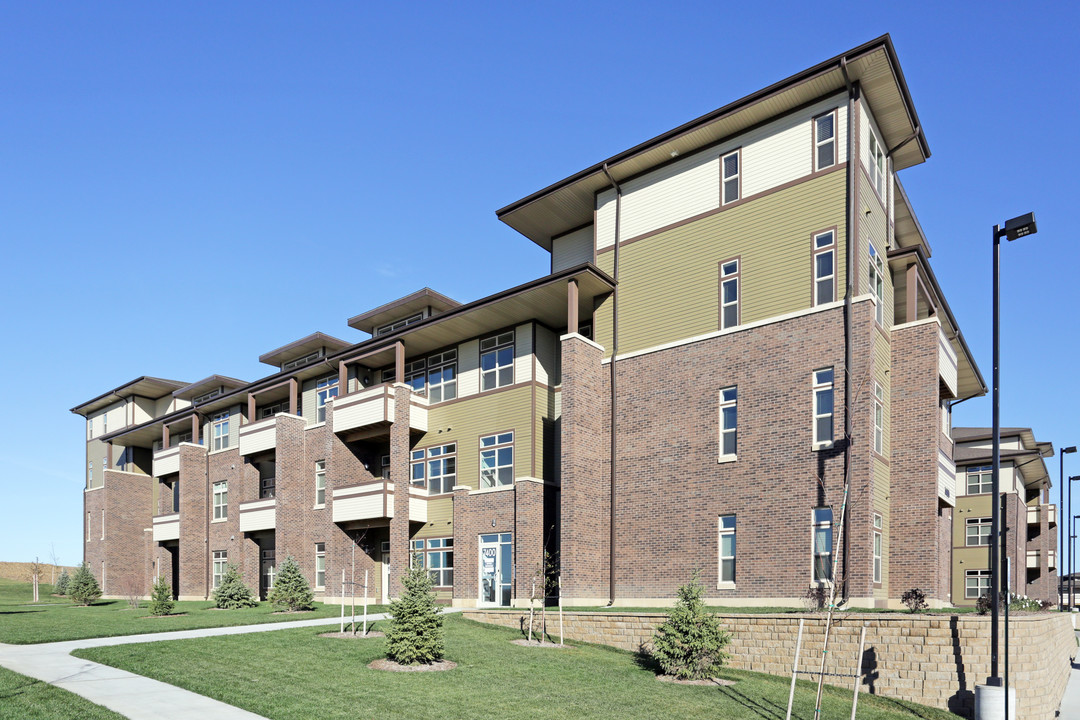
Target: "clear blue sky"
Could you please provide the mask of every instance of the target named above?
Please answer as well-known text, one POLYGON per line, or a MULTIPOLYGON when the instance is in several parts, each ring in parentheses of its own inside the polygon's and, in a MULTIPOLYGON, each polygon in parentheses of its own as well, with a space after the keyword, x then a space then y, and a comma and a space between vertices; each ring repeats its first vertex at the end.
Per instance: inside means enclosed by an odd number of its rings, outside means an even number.
MULTIPOLYGON (((1003 248, 1003 423, 1033 427, 1040 440, 1080 445, 1075 364, 1080 246, 1071 227, 1077 202, 1080 53, 1074 41, 1080 10, 1067 3, 957 3, 853 4, 842 10, 811 3, 488 3, 22 3, 0 2, 0 219, 4 410, 0 417, 0 560, 46 559, 52 543, 64 563, 80 561, 85 424, 67 409, 142 374, 191 381, 216 373, 252 380, 271 371, 257 356, 316 330, 359 341, 344 319, 426 285, 465 302, 547 273, 546 253, 495 219, 495 210, 580 169, 876 36, 891 33, 934 157, 900 174, 934 250, 932 263, 988 382, 990 377, 990 227, 1033 209, 1040 234, 1003 248)), ((988 398, 959 406, 956 424, 991 424, 988 398)), ((1080 474, 1080 454, 1066 458, 1066 474, 1080 474)))

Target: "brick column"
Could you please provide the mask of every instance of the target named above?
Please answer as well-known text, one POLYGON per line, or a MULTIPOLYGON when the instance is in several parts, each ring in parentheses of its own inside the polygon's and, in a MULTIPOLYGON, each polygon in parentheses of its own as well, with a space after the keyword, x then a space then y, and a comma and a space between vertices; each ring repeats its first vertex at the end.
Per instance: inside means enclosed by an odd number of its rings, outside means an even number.
POLYGON ((389 584, 391 597, 399 597, 402 591, 400 579, 408 569, 410 549, 409 500, 410 476, 409 465, 411 444, 409 423, 412 388, 397 382, 392 387, 394 402, 394 416, 390 434, 390 471, 394 489, 394 516, 390 522, 390 557, 389 584))
POLYGON ((209 551, 207 543, 207 524, 208 520, 206 448, 187 443, 180 445, 180 470, 179 474, 180 490, 179 588, 174 590, 182 599, 205 599, 209 593, 207 576, 209 551))
POLYGON ((545 532, 544 523, 544 484, 531 481, 522 481, 515 484, 516 522, 516 531, 514 536, 516 569, 516 591, 515 595, 519 605, 526 605, 532 591, 531 585, 538 569, 542 568, 545 532))
POLYGON ((309 548, 304 527, 314 503, 314 467, 308 469, 304 461, 304 434, 305 420, 299 417, 279 414, 276 419, 276 500, 275 559, 278 565, 289 555, 296 560, 309 583, 314 584, 314 546, 309 548))

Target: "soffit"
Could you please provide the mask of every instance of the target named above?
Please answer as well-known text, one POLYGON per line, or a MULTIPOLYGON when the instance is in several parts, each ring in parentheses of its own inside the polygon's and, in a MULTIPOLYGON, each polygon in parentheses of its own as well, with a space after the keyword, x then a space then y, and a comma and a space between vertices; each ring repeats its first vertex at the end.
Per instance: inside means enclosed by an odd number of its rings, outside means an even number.
POLYGON ((264 354, 259 357, 260 362, 277 367, 292 360, 304 357, 323 348, 327 355, 335 353, 351 345, 350 343, 320 332, 316 332, 312 334, 264 354))
POLYGON ((95 412, 123 399, 136 396, 154 399, 169 395, 178 389, 185 387, 188 383, 146 376, 142 376, 119 387, 81 404, 71 409, 74 414, 86 415, 95 412))

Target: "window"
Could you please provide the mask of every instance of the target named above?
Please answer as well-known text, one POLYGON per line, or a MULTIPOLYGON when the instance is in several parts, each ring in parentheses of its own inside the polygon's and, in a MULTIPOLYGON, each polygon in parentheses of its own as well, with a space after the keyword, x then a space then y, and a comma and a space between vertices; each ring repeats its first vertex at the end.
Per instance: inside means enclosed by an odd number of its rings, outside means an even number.
POLYGON ((881 386, 875 382, 874 389, 874 434, 873 439, 874 447, 874 451, 880 455, 883 454, 883 425, 884 413, 883 408, 884 396, 884 392, 881 386))
POLYGON ((814 279, 813 292, 813 302, 815 306, 835 301, 836 275, 836 245, 835 232, 830 230, 813 235, 813 246, 812 250, 814 279))
POLYGON ((227 569, 227 551, 220 551, 213 551, 213 588, 219 588, 227 569))
POLYGON ((230 439, 229 434, 229 412, 225 411, 212 416, 212 449, 215 451, 228 448, 230 439))
POLYGON ((480 488, 488 488, 513 485, 513 443, 514 435, 512 431, 480 438, 480 488))
POLYGON ((380 477, 385 480, 390 480, 390 455, 382 455, 380 463, 380 477))
POLYGON ((875 513, 873 516, 873 582, 879 585, 882 581, 882 557, 883 519, 881 515, 875 513))
POLYGON ((429 495, 437 495, 451 492, 456 482, 456 442, 442 446, 438 446, 412 452, 411 461, 411 481, 413 486, 422 488, 426 486, 429 495))
POLYGON ((480 344, 481 392, 513 384, 514 332, 510 331, 498 335, 482 339, 480 344))
POLYGON ((941 400, 942 431, 946 437, 951 439, 952 435, 951 428, 951 407, 947 400, 941 400))
POLYGON ((315 506, 320 507, 325 505, 326 485, 326 464, 325 460, 315 461, 315 506))
POLYGON ((727 204, 739 200, 741 195, 741 162, 740 158, 741 150, 736 150, 721 157, 722 173, 722 204, 727 204))
POLYGON ((289 412, 289 401, 284 401, 261 407, 258 412, 258 419, 264 419, 273 417, 278 414, 289 412))
POLYGON ((740 297, 740 259, 734 259, 720 263, 720 330, 736 327, 739 323, 740 317, 739 301, 740 297))
POLYGON ((101 511, 101 540, 105 540, 105 512, 103 508, 101 511))
POLYGON ((968 518, 966 521, 966 546, 989 546, 991 534, 991 518, 968 518))
POLYGON ((818 370, 813 373, 813 444, 815 448, 831 446, 834 438, 833 433, 833 414, 834 400, 833 396, 834 388, 833 383, 834 373, 832 368, 818 370))
POLYGON ((404 383, 410 386, 414 392, 423 392, 425 389, 425 384, 426 374, 425 370, 426 364, 424 358, 416 361, 405 363, 404 383))
POLYGON ((325 586, 325 580, 326 562, 325 547, 325 543, 315 543, 315 589, 323 589, 325 586))
POLYGON ((429 402, 440 402, 456 398, 456 350, 447 350, 442 353, 434 355, 428 358, 428 366, 427 377, 429 402))
POLYGON ((720 585, 731 585, 735 584, 736 520, 736 515, 725 515, 719 517, 719 560, 718 577, 720 585))
POLYGON ((412 547, 414 560, 419 566, 427 569, 432 579, 433 585, 437 587, 453 587, 453 567, 454 563, 453 538, 438 538, 425 540, 412 540, 412 547))
POLYGON ((967 480, 967 495, 980 494, 992 492, 992 466, 986 466, 968 467, 966 472, 967 480))
POLYGON ((869 134, 869 141, 868 146, 869 156, 868 160, 869 164, 869 172, 871 183, 878 194, 881 198, 885 197, 886 180, 885 161, 884 152, 872 129, 869 134))
POLYGON ((227 481, 213 483, 213 520, 222 520, 227 518, 227 508, 228 496, 227 481))
POLYGON ((814 508, 813 513, 813 581, 818 582, 826 582, 832 579, 831 557, 832 553, 832 508, 824 508, 814 508))
POLYGON ((720 459, 735 458, 737 450, 737 390, 735 386, 721 389, 720 394, 720 459))
POLYGON ((375 336, 381 336, 401 329, 418 322, 423 319, 423 313, 418 313, 407 318, 399 320, 389 324, 380 327, 375 331, 375 336))
POLYGON ((968 570, 965 574, 965 599, 976 599, 982 596, 990 594, 991 580, 991 571, 987 569, 985 570, 968 570))
POLYGON ((872 242, 869 246, 869 288, 876 301, 876 321, 879 325, 883 324, 884 296, 883 273, 883 262, 872 242))
POLYGON ((333 375, 318 379, 316 386, 316 399, 317 415, 316 422, 324 422, 326 418, 326 410, 325 406, 327 401, 332 398, 337 397, 338 393, 338 375, 333 375))
POLYGON ((92 461, 88 461, 88 465, 87 484, 88 488, 93 486, 93 465, 92 461))
POLYGON ((89 511, 86 514, 86 540, 88 543, 91 539, 91 531, 90 529, 91 515, 89 511))
POLYGON ((836 162, 836 111, 835 110, 814 119, 815 170, 821 170, 833 166, 836 162))
POLYGON ((276 497, 276 477, 260 477, 260 499, 271 499, 276 497))

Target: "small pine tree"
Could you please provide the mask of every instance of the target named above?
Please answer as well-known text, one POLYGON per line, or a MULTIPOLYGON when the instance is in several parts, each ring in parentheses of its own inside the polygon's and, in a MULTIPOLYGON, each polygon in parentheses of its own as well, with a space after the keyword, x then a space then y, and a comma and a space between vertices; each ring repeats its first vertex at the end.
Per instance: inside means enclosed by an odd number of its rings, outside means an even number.
POLYGON ((444 652, 443 619, 440 614, 442 609, 436 605, 430 574, 421 567, 414 567, 401 579, 405 590, 401 598, 390 603, 391 620, 386 633, 386 644, 387 654, 390 659, 405 665, 429 664, 442 659, 444 652))
POLYGON ((268 594, 268 599, 275 607, 284 608, 291 612, 314 609, 314 594, 307 580, 301 571, 297 562, 289 555, 278 567, 278 572, 274 581, 274 586, 268 594))
POLYGON ((99 585, 86 564, 82 563, 71 578, 68 584, 68 594, 76 604, 88 606, 101 597, 102 593, 99 585))
POLYGON ((695 572, 689 583, 680 587, 677 592, 678 599, 666 622, 659 626, 653 637, 653 655, 666 674, 682 679, 699 680, 714 677, 720 670, 725 659, 729 657, 723 650, 730 640, 730 635, 721 629, 718 619, 710 613, 706 612, 702 600, 704 589, 699 579, 699 572, 695 572))
POLYGON ((215 607, 222 609, 238 609, 258 606, 258 602, 251 590, 243 582, 238 567, 234 564, 227 564, 226 572, 217 588, 213 590, 211 597, 215 603, 215 607))
POLYGON ((162 616, 170 614, 173 610, 175 606, 170 586, 163 576, 159 576, 153 584, 149 608, 151 614, 157 616, 162 616))
POLYGON ((71 578, 66 569, 61 571, 54 587, 54 593, 60 596, 67 595, 71 578))

